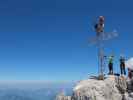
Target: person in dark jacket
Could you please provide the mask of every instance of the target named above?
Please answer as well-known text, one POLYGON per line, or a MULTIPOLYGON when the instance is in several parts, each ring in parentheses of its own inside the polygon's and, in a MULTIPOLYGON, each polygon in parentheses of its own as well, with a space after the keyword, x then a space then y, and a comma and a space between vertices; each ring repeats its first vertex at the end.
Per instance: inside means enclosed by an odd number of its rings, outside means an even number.
POLYGON ((109 59, 108 67, 109 69, 109 74, 112 75, 113 75, 113 64, 114 56, 110 56, 109 59))
POLYGON ((121 75, 126 75, 125 64, 125 58, 122 56, 120 56, 120 65, 121 75))

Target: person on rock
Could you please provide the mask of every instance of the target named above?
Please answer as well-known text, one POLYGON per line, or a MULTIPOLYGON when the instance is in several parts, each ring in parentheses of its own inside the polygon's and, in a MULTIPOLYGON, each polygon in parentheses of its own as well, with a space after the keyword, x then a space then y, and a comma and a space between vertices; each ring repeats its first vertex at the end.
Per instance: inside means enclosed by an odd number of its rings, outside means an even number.
POLYGON ((133 70, 129 68, 128 69, 128 78, 131 79, 133 78, 133 70))
POLYGON ((109 75, 113 75, 113 62, 114 56, 110 56, 109 59, 108 67, 109 69, 109 75))
POLYGON ((120 65, 121 75, 126 75, 125 64, 125 60, 124 56, 120 56, 120 65))

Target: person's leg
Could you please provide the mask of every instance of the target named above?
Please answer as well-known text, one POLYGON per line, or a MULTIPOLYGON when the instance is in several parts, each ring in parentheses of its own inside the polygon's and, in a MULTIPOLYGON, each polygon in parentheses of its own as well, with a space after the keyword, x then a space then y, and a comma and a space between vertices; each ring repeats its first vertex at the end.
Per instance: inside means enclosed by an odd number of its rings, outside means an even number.
POLYGON ((113 76, 113 62, 111 65, 111 70, 112 68, 111 73, 113 76))
POLYGON ((121 65, 122 70, 122 74, 125 75, 126 75, 125 64, 123 62, 121 65))
POLYGON ((121 65, 121 75, 123 75, 123 69, 121 65))
POLYGON ((110 73, 110 62, 108 65, 109 71, 109 75, 110 73))
POLYGON ((123 71, 124 69, 124 75, 126 75, 126 71, 124 66, 123 71))
POLYGON ((109 74, 111 74, 111 66, 110 62, 108 66, 109 68, 109 74))
POLYGON ((120 64, 121 76, 123 74, 122 65, 123 64, 120 64))
POLYGON ((125 64, 126 63, 123 63, 123 67, 124 75, 126 75, 125 64))

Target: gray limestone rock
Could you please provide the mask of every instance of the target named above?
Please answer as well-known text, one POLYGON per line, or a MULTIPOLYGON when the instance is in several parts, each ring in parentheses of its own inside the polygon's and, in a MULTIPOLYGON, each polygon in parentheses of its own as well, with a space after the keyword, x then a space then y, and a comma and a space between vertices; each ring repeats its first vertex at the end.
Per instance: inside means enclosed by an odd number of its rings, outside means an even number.
POLYGON ((109 75, 106 79, 102 80, 98 80, 97 78, 91 78, 87 80, 83 80, 78 83, 77 84, 73 89, 73 94, 72 96, 68 98, 68 96, 57 96, 61 98, 57 99, 58 100, 133 100, 133 89, 132 91, 133 86, 132 84, 133 80, 131 80, 127 82, 125 77, 123 76, 119 76, 109 75), (129 88, 131 89, 129 93, 128 91, 128 87, 129 88))

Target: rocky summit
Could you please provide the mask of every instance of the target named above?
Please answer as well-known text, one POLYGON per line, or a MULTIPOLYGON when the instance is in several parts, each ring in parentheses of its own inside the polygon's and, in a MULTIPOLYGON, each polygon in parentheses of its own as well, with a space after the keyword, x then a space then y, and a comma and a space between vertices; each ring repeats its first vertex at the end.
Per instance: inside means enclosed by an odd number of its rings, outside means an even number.
POLYGON ((87 79, 88 80, 83 80, 77 83, 77 84, 73 89, 73 94, 72 96, 58 95, 56 98, 56 100, 133 100, 133 79, 128 80, 130 79, 125 78, 125 76, 119 76, 109 75, 108 77, 103 80, 99 80, 95 77, 87 79))

